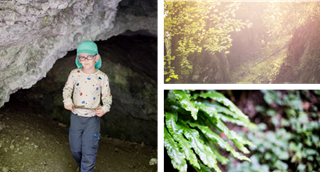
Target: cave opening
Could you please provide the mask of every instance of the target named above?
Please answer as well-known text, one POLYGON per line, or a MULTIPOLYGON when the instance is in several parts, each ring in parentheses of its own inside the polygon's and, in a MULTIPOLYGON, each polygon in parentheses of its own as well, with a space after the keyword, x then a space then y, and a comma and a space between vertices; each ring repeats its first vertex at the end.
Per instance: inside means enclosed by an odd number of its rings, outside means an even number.
MULTIPOLYGON (((105 41, 96 41, 102 61, 102 67, 99 69, 108 75, 113 102, 110 111, 101 118, 101 131, 102 137, 99 148, 96 167, 98 171, 108 170, 115 171, 147 169, 147 171, 156 171, 156 166, 148 165, 149 159, 157 157, 157 37, 145 34, 139 35, 145 31, 140 31, 135 33, 127 32, 121 35, 114 36, 105 41), (126 161, 123 166, 123 159, 126 161)), ((13 171, 20 171, 26 169, 34 171, 41 169, 47 170, 53 167, 62 171, 72 171, 76 164, 71 156, 68 140, 68 131, 70 120, 70 111, 66 110, 63 105, 62 90, 72 69, 76 68, 75 62, 76 50, 68 52, 63 58, 57 60, 50 71, 40 80, 29 89, 21 89, 10 95, 10 100, 0 108, 0 167, 13 171), (27 157, 28 160, 21 161, 27 157), (19 163, 13 165, 14 161, 19 163)))

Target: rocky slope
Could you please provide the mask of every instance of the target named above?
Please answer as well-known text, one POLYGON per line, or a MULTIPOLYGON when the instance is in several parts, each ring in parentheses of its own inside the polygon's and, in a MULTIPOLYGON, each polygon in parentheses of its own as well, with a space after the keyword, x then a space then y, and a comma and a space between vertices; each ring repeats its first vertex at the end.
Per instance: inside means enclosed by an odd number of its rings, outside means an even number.
POLYGON ((320 22, 318 18, 317 20, 311 21, 297 29, 289 43, 287 51, 287 56, 281 66, 280 70, 273 83, 320 83, 320 74, 319 76, 320 68, 319 69, 320 61, 320 33, 319 35, 320 27, 320 22))

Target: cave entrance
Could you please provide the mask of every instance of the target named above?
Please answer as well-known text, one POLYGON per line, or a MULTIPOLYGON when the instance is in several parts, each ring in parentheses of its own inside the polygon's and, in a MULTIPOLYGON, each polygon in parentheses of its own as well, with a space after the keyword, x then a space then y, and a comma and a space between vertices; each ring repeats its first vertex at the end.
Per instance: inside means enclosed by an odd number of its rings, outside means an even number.
MULTIPOLYGON (((111 111, 101 117, 101 138, 97 159, 96 171, 130 171, 134 170, 143 171, 156 171, 157 166, 150 166, 148 162, 152 157, 156 159, 157 133, 157 37, 137 35, 131 36, 119 35, 104 41, 97 42, 103 66, 99 69, 108 75, 113 100, 111 111)), ((44 78, 39 81, 29 89, 21 89, 10 95, 10 101, 0 108, 0 166, 12 171, 23 171, 27 169, 33 171, 49 171, 54 168, 60 171, 71 171, 76 164, 71 156, 68 140, 68 131, 70 119, 70 111, 63 109, 62 90, 72 69, 76 68, 75 62, 76 50, 68 52, 66 56, 56 61, 54 65, 44 78)))

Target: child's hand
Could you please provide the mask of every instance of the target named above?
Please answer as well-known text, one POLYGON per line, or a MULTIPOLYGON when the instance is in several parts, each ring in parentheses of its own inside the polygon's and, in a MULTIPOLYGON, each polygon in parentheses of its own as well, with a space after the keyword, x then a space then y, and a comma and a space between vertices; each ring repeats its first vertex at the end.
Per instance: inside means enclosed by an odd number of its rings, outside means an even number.
POLYGON ((73 109, 74 104, 73 103, 71 104, 63 107, 65 107, 65 109, 72 111, 73 109))
POLYGON ((97 107, 99 108, 96 108, 95 113, 97 116, 102 117, 105 113, 101 107, 97 107))

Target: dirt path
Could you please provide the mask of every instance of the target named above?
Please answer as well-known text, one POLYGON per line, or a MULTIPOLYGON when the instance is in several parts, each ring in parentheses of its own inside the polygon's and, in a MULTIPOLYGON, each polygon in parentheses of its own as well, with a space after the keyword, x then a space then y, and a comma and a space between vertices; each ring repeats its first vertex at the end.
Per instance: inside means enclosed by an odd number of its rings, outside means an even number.
MULTIPOLYGON (((75 172, 77 165, 71 155, 68 140, 68 126, 54 121, 48 116, 34 109, 6 103, 4 107, 0 108, 0 171, 7 172, 75 172)), ((147 146, 142 143, 132 143, 107 137, 102 135, 99 145, 97 160, 94 172, 104 172, 108 171, 117 172, 157 172, 157 165, 149 165, 150 158, 157 158, 157 149, 153 147, 147 146)))

